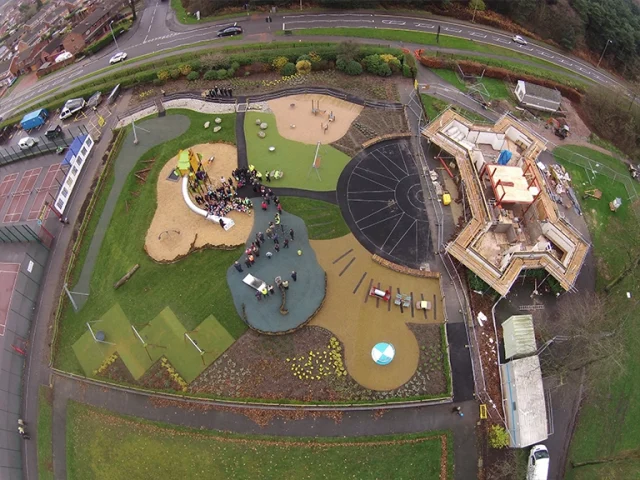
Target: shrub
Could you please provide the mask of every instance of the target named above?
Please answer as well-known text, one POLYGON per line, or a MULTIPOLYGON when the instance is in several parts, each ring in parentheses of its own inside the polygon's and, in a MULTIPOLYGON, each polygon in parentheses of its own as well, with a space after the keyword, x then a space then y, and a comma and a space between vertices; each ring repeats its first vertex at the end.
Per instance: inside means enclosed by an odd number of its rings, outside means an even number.
POLYGON ((285 65, 289 62, 288 58, 284 56, 278 56, 273 60, 271 64, 274 69, 278 72, 280 72, 285 65))
POLYGON ((181 75, 185 76, 189 75, 190 72, 191 74, 192 68, 190 64, 184 64, 179 66, 179 70, 181 75))
POLYGON ((235 76, 235 69, 231 68, 227 70, 227 73, 226 78, 231 78, 235 76))
POLYGON ((162 70, 157 73, 157 77, 160 81, 164 82, 170 79, 170 75, 169 71, 165 70, 162 70))
POLYGON ((231 69, 236 70, 238 70, 240 68, 240 64, 236 61, 235 61, 231 63, 231 69))
POLYGON ((225 69, 221 69, 217 70, 217 79, 222 80, 227 78, 228 76, 228 71, 225 69))
POLYGON ((198 80, 200 78, 200 74, 194 70, 187 75, 187 80, 192 81, 198 80))
POLYGON ((319 71, 332 69, 333 66, 332 63, 326 60, 321 60, 317 62, 312 62, 312 70, 315 71, 319 71))
POLYGON ((153 71, 145 71, 139 72, 134 75, 135 81, 138 83, 149 83, 153 81, 155 79, 157 79, 157 74, 156 72, 152 70, 153 71))
POLYGON ((152 83, 153 83, 154 86, 161 86, 165 84, 165 81, 162 80, 158 78, 155 78, 152 83))
POLYGON ((209 70, 204 74, 203 78, 206 80, 213 80, 217 79, 217 71, 215 70, 209 70))
POLYGON ((322 61, 322 57, 317 53, 314 51, 313 51, 308 54, 309 58, 312 63, 313 64, 322 61))
POLYGON ((198 72, 202 70, 202 63, 199 59, 195 59, 190 62, 189 61, 190 68, 191 66, 191 71, 195 71, 198 72))
POLYGON ((489 444, 492 448, 496 449, 500 449, 508 447, 510 443, 510 437, 508 433, 505 428, 499 425, 491 425, 489 432, 489 444))
POLYGON ((306 74, 310 73, 311 69, 311 62, 308 60, 301 60, 296 63, 296 69, 298 73, 302 74, 306 74))
POLYGON ((297 73, 296 67, 297 66, 290 62, 286 64, 285 64, 280 73, 284 76, 289 76, 293 75, 297 73))
POLYGON ((376 54, 372 54, 365 57, 362 61, 363 66, 368 72, 376 74, 381 69, 381 65, 385 65, 380 56, 376 54))
POLYGON ((397 72, 400 71, 401 66, 400 62, 394 55, 388 54, 381 54, 380 56, 381 60, 387 64, 393 72, 397 72))
POLYGON ((407 78, 411 78, 413 77, 413 73, 410 67, 406 64, 402 65, 402 72, 403 76, 407 78))
POLYGON ((311 56, 307 54, 302 54, 304 55, 301 55, 297 58, 296 63, 303 61, 307 61, 311 62, 311 56))
POLYGON ((340 71, 346 71, 347 64, 349 63, 350 59, 348 56, 344 55, 339 55, 336 60, 336 68, 340 71))
POLYGON ((364 72, 363 71, 362 65, 358 62, 354 60, 350 60, 347 64, 344 73, 354 76, 360 75, 364 72))
POLYGON ((169 72, 170 74, 171 79, 175 79, 174 80, 179 78, 181 74, 179 69, 173 69, 169 72))

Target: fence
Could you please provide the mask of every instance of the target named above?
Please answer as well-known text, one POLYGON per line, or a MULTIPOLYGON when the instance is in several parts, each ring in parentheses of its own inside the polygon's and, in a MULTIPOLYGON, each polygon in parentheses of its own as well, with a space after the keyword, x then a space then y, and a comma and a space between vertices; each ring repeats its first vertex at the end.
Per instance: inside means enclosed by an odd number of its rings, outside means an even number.
POLYGON ((57 138, 50 140, 43 135, 35 136, 30 131, 28 135, 39 140, 33 147, 23 150, 16 146, 10 146, 0 149, 0 165, 8 164, 17 161, 55 152, 60 147, 66 148, 70 146, 76 136, 88 134, 87 129, 83 126, 67 126, 62 128, 63 135, 57 138))
POLYGON ((30 225, 24 224, 17 225, 10 225, 0 226, 0 243, 26 243, 37 242, 41 244, 46 248, 49 249, 52 243, 53 237, 44 227, 40 226, 37 233, 30 225))

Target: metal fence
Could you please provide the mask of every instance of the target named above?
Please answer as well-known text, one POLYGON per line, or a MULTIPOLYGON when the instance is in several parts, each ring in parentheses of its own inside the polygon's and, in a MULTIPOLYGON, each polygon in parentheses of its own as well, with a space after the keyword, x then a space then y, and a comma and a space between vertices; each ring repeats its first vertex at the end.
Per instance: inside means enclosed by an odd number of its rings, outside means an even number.
POLYGON ((35 228, 27 224, 21 224, 17 225, 6 225, 0 226, 0 243, 27 243, 36 242, 42 244, 45 248, 49 249, 53 240, 53 236, 41 225, 35 228))
POLYGON ((7 146, 0 149, 0 165, 8 164, 17 161, 55 152, 60 147, 66 148, 70 146, 74 138, 78 136, 88 134, 88 130, 83 126, 69 126, 62 126, 62 131, 63 135, 57 138, 50 140, 44 136, 44 129, 41 129, 39 136, 31 132, 26 132, 21 136, 18 132, 15 136, 23 137, 27 135, 37 139, 38 142, 31 148, 23 150, 16 145, 7 146))

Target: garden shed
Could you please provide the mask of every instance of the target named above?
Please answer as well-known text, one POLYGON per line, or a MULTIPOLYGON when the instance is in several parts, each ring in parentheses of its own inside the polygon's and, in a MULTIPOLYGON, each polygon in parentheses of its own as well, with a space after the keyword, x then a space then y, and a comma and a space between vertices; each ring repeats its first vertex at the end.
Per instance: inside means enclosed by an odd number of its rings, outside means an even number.
POLYGON ((510 447, 515 448, 522 448, 542 442, 548 438, 548 425, 544 390, 540 366, 539 357, 535 355, 519 359, 515 359, 500 365, 502 380, 502 391, 505 405, 506 423, 511 440, 510 447))
POLYGON ((533 320, 531 315, 513 315, 502 324, 505 354, 505 358, 508 360, 512 358, 519 358, 535 354, 537 349, 533 324, 533 320))
POLYGON ((531 83, 519 80, 517 84, 514 92, 520 104, 526 107, 538 110, 550 112, 556 112, 560 107, 560 103, 562 98, 561 94, 558 90, 552 89, 531 83))

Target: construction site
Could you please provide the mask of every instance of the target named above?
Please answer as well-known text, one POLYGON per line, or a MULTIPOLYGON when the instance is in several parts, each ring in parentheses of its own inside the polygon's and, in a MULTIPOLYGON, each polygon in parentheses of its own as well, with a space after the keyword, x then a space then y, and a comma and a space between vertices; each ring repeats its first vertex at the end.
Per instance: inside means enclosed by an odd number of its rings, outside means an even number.
POLYGON ((544 269, 557 280, 564 290, 571 291, 589 250, 589 244, 561 213, 549 193, 549 183, 537 162, 538 155, 546 149, 546 141, 508 114, 503 115, 493 126, 476 125, 452 110, 448 109, 422 130, 422 135, 441 150, 437 157, 458 186, 458 202, 463 205, 459 234, 446 244, 446 251, 477 275, 502 296, 506 295, 523 269, 544 269))

